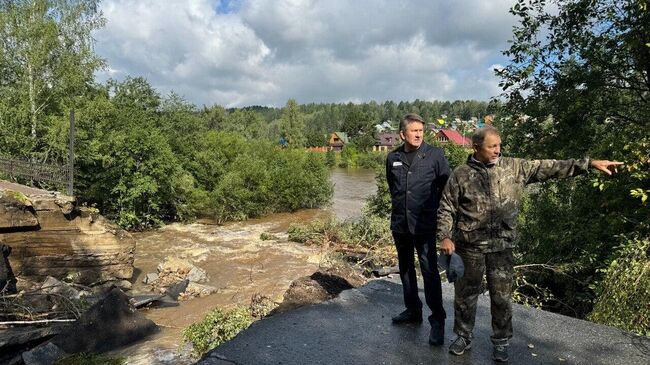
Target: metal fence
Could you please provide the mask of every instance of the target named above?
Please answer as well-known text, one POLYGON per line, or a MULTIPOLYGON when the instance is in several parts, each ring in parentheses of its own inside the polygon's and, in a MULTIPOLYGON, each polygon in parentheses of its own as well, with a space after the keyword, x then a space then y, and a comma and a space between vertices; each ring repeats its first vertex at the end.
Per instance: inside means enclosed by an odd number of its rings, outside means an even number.
POLYGON ((63 166, 36 162, 19 159, 12 157, 4 157, 0 156, 0 172, 3 172, 13 179, 20 178, 34 181, 47 182, 65 186, 67 194, 71 196, 75 193, 73 191, 74 177, 74 149, 75 133, 74 110, 70 110, 70 117, 69 142, 69 159, 68 164, 63 166))
POLYGON ((69 170, 68 166, 62 166, 26 161, 14 158, 0 157, 0 171, 6 173, 11 178, 21 178, 31 180, 48 182, 68 186, 70 179, 71 172, 69 170))

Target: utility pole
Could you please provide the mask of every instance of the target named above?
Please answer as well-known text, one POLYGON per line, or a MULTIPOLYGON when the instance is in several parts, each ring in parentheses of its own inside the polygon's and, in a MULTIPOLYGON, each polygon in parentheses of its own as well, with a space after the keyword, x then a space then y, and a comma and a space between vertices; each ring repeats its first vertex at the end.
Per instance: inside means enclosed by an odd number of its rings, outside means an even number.
POLYGON ((71 109, 70 114, 69 142, 69 158, 68 165, 67 194, 72 197, 74 194, 73 188, 74 184, 74 148, 75 130, 74 109, 71 109))

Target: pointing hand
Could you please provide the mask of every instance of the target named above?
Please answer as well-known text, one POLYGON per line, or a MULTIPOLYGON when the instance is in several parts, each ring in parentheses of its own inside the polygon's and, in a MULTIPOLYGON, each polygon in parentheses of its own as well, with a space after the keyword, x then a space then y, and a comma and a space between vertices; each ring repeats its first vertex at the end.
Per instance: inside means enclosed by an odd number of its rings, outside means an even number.
POLYGON ((623 165, 623 162, 604 160, 591 160, 590 165, 594 168, 601 171, 605 174, 610 175, 618 173, 617 167, 623 165))

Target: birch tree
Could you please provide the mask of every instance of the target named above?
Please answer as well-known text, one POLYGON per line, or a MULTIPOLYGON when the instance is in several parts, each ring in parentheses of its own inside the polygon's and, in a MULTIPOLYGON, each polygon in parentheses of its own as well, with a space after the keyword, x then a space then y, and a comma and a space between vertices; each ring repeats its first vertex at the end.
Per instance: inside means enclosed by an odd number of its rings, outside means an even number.
POLYGON ((53 147, 52 128, 59 129, 68 109, 79 102, 92 86, 95 71, 103 67, 103 61, 94 53, 92 32, 104 25, 104 19, 98 9, 98 0, 0 0, 0 94, 2 106, 0 110, 0 123, 7 127, 1 134, 4 140, 15 139, 13 149, 5 152, 36 158, 45 161, 50 159, 49 153, 53 147), (13 137, 4 133, 14 133, 13 137))

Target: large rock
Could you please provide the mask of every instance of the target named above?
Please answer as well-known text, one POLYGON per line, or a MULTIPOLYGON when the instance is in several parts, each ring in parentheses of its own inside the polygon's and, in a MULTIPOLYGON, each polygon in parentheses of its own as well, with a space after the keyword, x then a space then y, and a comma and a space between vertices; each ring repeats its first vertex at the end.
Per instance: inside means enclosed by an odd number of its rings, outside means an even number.
POLYGON ((160 288, 165 287, 177 282, 187 279, 191 282, 198 283, 203 283, 208 281, 207 273, 202 269, 194 265, 187 260, 174 257, 167 257, 164 262, 160 263, 157 268, 158 272, 158 277, 155 281, 155 285, 160 288))
POLYGON ((93 209, 76 206, 74 198, 60 194, 26 187, 0 180, 0 240, 12 247, 11 264, 16 276, 42 281, 47 276, 83 284, 90 284, 99 282, 127 280, 132 278, 135 243, 130 234, 102 217, 93 209))
POLYGON ((90 353, 105 352, 143 339, 160 330, 156 324, 137 311, 130 302, 130 298, 118 288, 113 288, 103 299, 91 307, 74 323, 52 339, 52 342, 67 353, 77 353, 81 352, 90 353))
POLYGON ((36 216, 35 211, 29 200, 24 194, 13 191, 0 191, 0 229, 25 228, 36 228, 39 222, 36 216))

